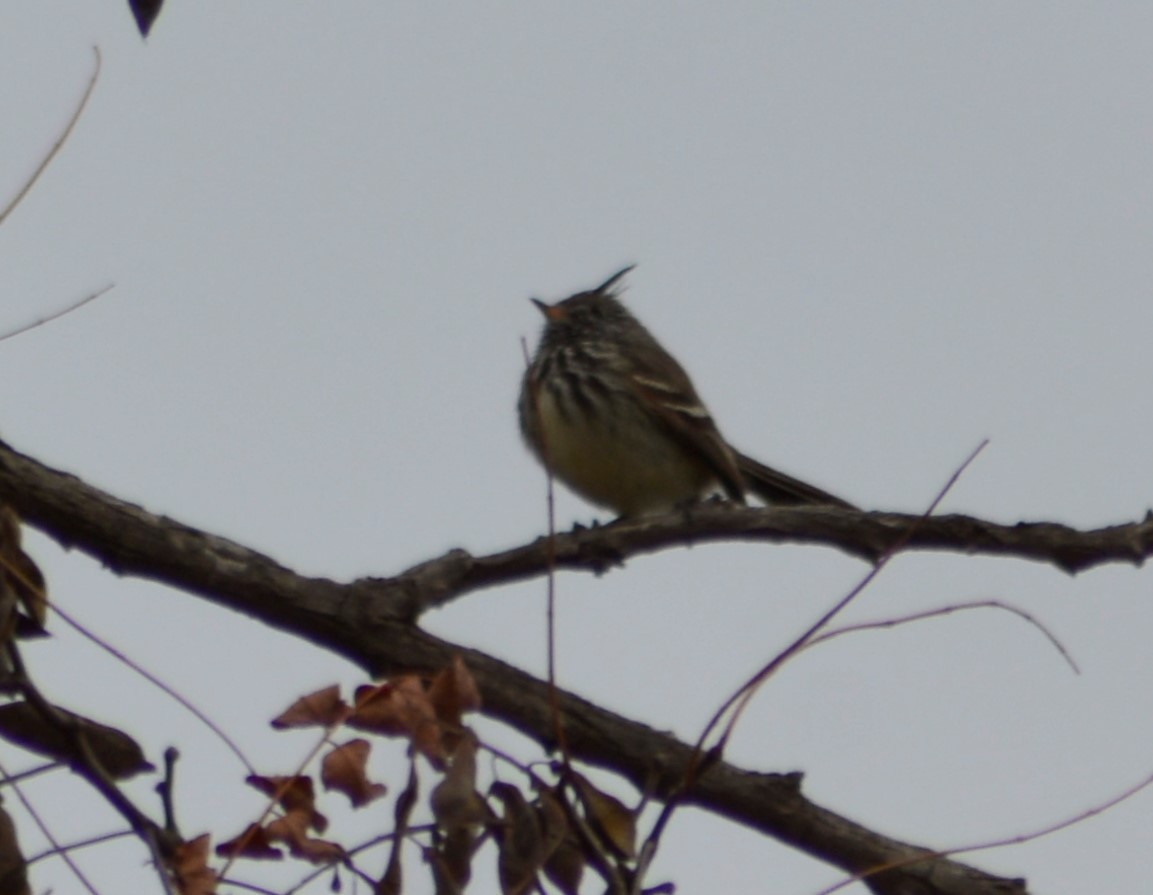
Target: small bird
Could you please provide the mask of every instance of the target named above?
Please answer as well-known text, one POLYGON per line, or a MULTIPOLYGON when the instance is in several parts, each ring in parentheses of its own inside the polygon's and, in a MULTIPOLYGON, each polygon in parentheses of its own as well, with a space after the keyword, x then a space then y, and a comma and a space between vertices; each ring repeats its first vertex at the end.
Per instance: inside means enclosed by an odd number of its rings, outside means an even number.
POLYGON ((629 265, 597 287, 552 304, 532 299, 547 320, 537 351, 523 379, 518 406, 520 425, 526 443, 543 465, 577 494, 624 517, 664 513, 718 491, 743 504, 749 491, 771 505, 826 505, 853 509, 852 505, 822 490, 770 468, 736 450, 725 441, 682 367, 620 302, 613 287, 633 268, 629 265))

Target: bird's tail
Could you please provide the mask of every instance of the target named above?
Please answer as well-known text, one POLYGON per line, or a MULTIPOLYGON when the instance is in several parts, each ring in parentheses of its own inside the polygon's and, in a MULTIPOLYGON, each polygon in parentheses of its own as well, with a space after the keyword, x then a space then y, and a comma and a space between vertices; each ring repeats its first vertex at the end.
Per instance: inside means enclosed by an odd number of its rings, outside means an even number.
POLYGON ((851 504, 818 488, 773 469, 733 449, 741 473, 750 492, 770 505, 820 505, 833 506, 846 509, 858 509, 851 504))

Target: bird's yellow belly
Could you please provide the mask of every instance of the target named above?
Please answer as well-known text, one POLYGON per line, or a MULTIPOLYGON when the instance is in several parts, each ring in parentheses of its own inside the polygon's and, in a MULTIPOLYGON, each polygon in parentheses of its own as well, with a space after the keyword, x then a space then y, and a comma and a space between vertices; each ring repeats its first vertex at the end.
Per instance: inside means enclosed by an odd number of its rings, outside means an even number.
POLYGON ((539 423, 548 455, 547 462, 559 480, 589 500, 626 516, 665 512, 680 504, 700 497, 705 490, 716 483, 703 461, 684 450, 665 432, 659 431, 648 421, 637 421, 628 407, 612 406, 596 424, 583 415, 563 416, 546 388, 538 396, 539 423))

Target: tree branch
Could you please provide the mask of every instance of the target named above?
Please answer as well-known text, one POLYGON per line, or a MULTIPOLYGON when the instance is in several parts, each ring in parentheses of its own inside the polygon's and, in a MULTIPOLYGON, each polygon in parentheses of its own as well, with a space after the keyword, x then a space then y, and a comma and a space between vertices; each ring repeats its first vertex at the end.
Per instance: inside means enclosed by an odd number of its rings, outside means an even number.
MULTIPOLYGON (((456 550, 387 579, 362 579, 349 584, 299 576, 265 556, 233 542, 150 513, 18 453, 0 442, 0 494, 27 520, 63 543, 87 552, 117 572, 159 581, 198 595, 341 654, 373 673, 439 669, 461 653, 483 691, 486 712, 547 746, 553 735, 548 684, 488 655, 435 638, 414 624, 421 611, 471 591, 546 573, 549 553, 544 540, 485 558, 456 550)), ((685 514, 621 523, 558 535, 552 553, 558 567, 601 572, 633 555, 682 544, 731 539, 827 544, 871 560, 918 523, 906 549, 939 549, 1012 556, 1048 562, 1069 573, 1107 562, 1141 563, 1153 548, 1153 520, 1085 532, 1046 522, 1005 526, 960 516, 934 518, 825 509, 747 509, 708 504, 685 514)), ((781 840, 852 874, 892 866, 865 879, 872 890, 883 895, 982 895, 1025 892, 1023 881, 997 878, 912 845, 885 837, 808 801, 800 791, 800 775, 756 774, 718 761, 704 773, 685 800, 781 840)), ((571 693, 559 691, 558 700, 572 757, 619 772, 640 788, 666 791, 683 778, 693 748, 673 737, 603 709, 571 693)))

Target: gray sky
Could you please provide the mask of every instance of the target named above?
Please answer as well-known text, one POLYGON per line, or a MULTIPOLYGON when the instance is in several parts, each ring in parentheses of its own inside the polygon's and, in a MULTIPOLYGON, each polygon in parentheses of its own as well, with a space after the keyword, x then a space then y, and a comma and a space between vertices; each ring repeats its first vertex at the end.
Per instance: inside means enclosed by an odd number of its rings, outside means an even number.
MULTIPOLYGON (((982 437, 992 441, 943 506, 1004 522, 1046 519, 1083 527, 1135 520, 1151 505, 1148 357, 1153 321, 1152 6, 1146 3, 870 4, 402 4, 172 1, 144 46, 121 0, 0 6, 0 196, 11 195, 58 135, 102 48, 105 68, 89 110, 62 155, 0 233, 0 331, 34 319, 113 281, 116 289, 71 317, 0 345, 0 435, 18 448, 150 509, 239 540, 301 571, 340 578, 390 574, 456 545, 481 553, 525 542, 544 530, 544 477, 519 442, 513 410, 525 337, 534 340, 540 322, 527 297, 561 298, 637 261, 625 300, 687 367, 729 439, 762 459, 869 508, 920 511, 982 437)), ((978 613, 838 641, 795 662, 763 691, 743 721, 729 757, 758 770, 804 770, 812 798, 889 834, 942 849, 1030 832, 1090 808, 1153 772, 1149 572, 1113 567, 1070 579, 1047 567, 1017 562, 918 554, 897 560, 853 608, 852 619, 879 618, 976 598, 1003 598, 1041 618, 1082 664, 1076 678, 1039 634, 1008 614, 978 613)), ((707 546, 640 559, 604 578, 561 577, 560 678, 569 688, 688 738, 732 689, 856 582, 866 568, 825 548, 707 546)), ((117 577, 37 536, 30 543, 60 604, 208 711, 270 772, 286 771, 308 751, 310 736, 270 733, 266 721, 302 691, 360 676, 340 661, 180 593, 117 577)), ((261 807, 227 752, 179 708, 57 624, 53 640, 28 648, 36 675, 56 700, 132 730, 156 756, 169 742, 181 745, 181 822, 187 831, 237 832, 261 807)), ((1037 843, 970 856, 982 868, 1028 878, 1038 894, 1141 891, 1153 873, 1151 792, 1037 843)), ((730 825, 686 811, 675 820, 653 875, 693 892, 812 892, 839 879, 835 871, 730 825)), ((428 619, 431 629, 538 671, 544 667, 544 585, 539 582, 475 595, 428 619)), ((27 788, 62 840, 115 829, 110 813, 65 775, 27 788)), ((137 844, 90 849, 78 858, 106 891, 155 891, 137 844)), ((59 863, 35 867, 35 889, 78 890, 59 863)), ((560 523, 594 519, 594 510, 563 494, 560 523)), ((381 750, 379 773, 399 787, 398 747, 381 750)), ((257 866, 246 877, 267 882, 283 871, 257 866)), ((22 820, 26 852, 43 844, 22 820)))

